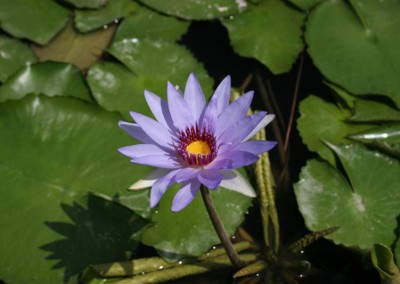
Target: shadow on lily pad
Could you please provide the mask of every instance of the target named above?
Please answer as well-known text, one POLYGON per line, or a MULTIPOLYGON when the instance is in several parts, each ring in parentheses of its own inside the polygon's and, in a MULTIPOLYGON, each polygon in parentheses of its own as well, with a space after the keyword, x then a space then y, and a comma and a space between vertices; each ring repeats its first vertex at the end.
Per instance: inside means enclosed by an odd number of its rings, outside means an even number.
POLYGON ((68 282, 71 278, 80 277, 83 270, 91 264, 105 263, 116 261, 127 260, 138 244, 136 237, 140 232, 146 222, 131 211, 120 205, 89 194, 87 198, 87 208, 75 202, 71 205, 61 204, 62 209, 73 223, 55 222, 47 221, 46 226, 65 237, 42 246, 41 249, 49 252, 51 254, 45 259, 59 260, 51 269, 60 269, 64 268, 64 282, 68 282))

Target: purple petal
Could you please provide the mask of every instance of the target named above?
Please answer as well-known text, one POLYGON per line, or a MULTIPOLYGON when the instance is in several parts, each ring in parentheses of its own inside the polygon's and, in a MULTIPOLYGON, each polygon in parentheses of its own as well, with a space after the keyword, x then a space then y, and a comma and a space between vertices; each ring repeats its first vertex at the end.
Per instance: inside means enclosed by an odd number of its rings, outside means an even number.
MULTIPOLYGON (((272 149, 278 143, 275 141, 255 140, 244 142, 238 144, 237 146, 230 150, 235 151, 243 151, 251 153, 255 155, 259 155, 268 151, 272 149)), ((225 149, 222 146, 219 151, 220 154, 223 154, 225 149)))
POLYGON ((168 82, 168 91, 167 89, 168 97, 168 104, 174 126, 178 129, 184 131, 187 127, 195 126, 195 120, 192 114, 191 110, 186 102, 180 93, 172 84, 168 82))
POLYGON ((189 107, 196 122, 197 124, 199 121, 200 117, 203 112, 206 103, 204 95, 200 85, 194 73, 191 73, 187 81, 184 93, 184 99, 189 107))
POLYGON ((176 170, 170 172, 166 175, 162 177, 155 181, 152 187, 150 197, 150 204, 151 208, 153 208, 157 205, 167 189, 174 183, 175 183, 175 174, 176 174, 178 170, 176 170))
POLYGON ((222 178, 222 175, 217 171, 206 170, 202 170, 199 176, 198 177, 199 182, 200 182, 210 189, 214 189, 218 187, 221 182, 222 178))
POLYGON ((172 148, 172 144, 171 135, 167 129, 167 128, 162 125, 161 123, 139 113, 134 112, 130 112, 130 113, 132 117, 135 121, 141 128, 153 141, 153 143, 155 143, 161 146, 166 147, 171 149, 172 148))
POLYGON ((152 144, 136 144, 138 145, 133 145, 119 148, 118 151, 124 155, 133 159, 148 156, 161 156, 168 155, 168 153, 156 145, 152 144))
POLYGON ((166 169, 161 169, 157 168, 149 173, 148 175, 136 182, 128 188, 130 189, 128 190, 138 190, 146 188, 152 187, 153 185, 158 179, 167 174, 171 171, 166 169))
POLYGON ((131 160, 133 163, 147 165, 161 168, 170 169, 176 169, 181 167, 182 166, 176 158, 168 155, 161 156, 157 155, 158 156, 147 156, 143 157, 135 158, 131 160))
POLYGON ((254 92, 250 91, 245 94, 236 100, 231 104, 222 112, 218 118, 216 134, 216 137, 218 137, 229 127, 234 123, 246 117, 247 112, 250 106, 253 99, 254 92))
POLYGON ((218 140, 219 144, 228 144, 232 147, 236 146, 239 143, 243 141, 243 139, 247 137, 257 126, 262 121, 266 114, 266 112, 258 112, 235 123, 228 128, 223 132, 218 140))
POLYGON ((250 184, 239 172, 235 170, 230 170, 232 171, 221 171, 223 178, 221 182, 220 186, 230 190, 235 191, 250 197, 254 197, 256 196, 255 192, 253 188, 250 184))
POLYGON ((176 131, 174 125, 173 125, 167 102, 163 100, 158 96, 149 91, 145 90, 144 94, 147 102, 155 118, 162 124, 170 129, 174 132, 176 131))
POLYGON ((270 115, 266 115, 254 129, 242 140, 245 141, 246 141, 253 137, 255 134, 263 128, 265 128, 275 117, 275 115, 273 114, 268 114, 270 115))
POLYGON ((190 179, 192 179, 198 176, 201 170, 200 168, 195 168, 187 167, 189 168, 184 168, 179 171, 176 175, 175 180, 176 178, 176 182, 184 182, 190 179))
POLYGON ((151 144, 155 142, 136 124, 123 121, 119 121, 118 123, 120 127, 130 135, 136 139, 142 142, 147 144, 151 144))
POLYGON ((224 78, 224 79, 219 85, 215 91, 213 96, 217 97, 217 108, 218 114, 220 114, 225 110, 229 103, 231 88, 231 78, 232 77, 228 76, 224 78))
POLYGON ((200 188, 200 184, 199 181, 195 180, 191 180, 190 182, 185 183, 179 191, 178 191, 173 200, 172 206, 171 210, 174 212, 177 212, 181 210, 187 206, 190 202, 192 202, 200 188))
POLYGON ((252 164, 256 162, 259 158, 259 156, 248 152, 242 151, 230 151, 219 155, 218 155, 216 159, 206 167, 206 168, 210 170, 227 169, 233 169, 238 168, 252 164), (219 167, 225 161, 227 161, 224 168, 219 167))
POLYGON ((201 128, 206 127, 211 130, 214 132, 217 124, 217 114, 218 116, 217 109, 217 97, 213 96, 210 102, 205 110, 201 119, 201 128))

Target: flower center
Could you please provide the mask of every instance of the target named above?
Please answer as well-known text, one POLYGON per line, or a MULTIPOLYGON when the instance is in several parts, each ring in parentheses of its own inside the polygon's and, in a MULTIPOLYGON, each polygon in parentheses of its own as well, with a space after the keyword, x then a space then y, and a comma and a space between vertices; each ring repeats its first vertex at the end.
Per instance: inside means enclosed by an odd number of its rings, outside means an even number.
POLYGON ((178 153, 183 160, 187 165, 194 166, 203 166, 208 164, 214 160, 217 154, 216 140, 213 131, 210 129, 205 127, 201 129, 197 125, 194 127, 188 128, 184 131, 178 130, 178 140, 176 146, 175 146, 178 153))
POLYGON ((191 142, 186 148, 186 151, 191 154, 198 155, 206 155, 211 153, 211 150, 207 142, 203 141, 193 141, 195 142, 191 142))

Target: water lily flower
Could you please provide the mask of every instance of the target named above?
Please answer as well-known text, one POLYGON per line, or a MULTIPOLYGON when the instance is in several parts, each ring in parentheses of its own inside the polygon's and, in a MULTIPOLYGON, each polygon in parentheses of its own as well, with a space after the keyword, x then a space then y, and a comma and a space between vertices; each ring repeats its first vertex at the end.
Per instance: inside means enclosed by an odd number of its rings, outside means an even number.
POLYGON ((152 208, 156 206, 167 189, 174 183, 182 183, 182 187, 175 196, 172 205, 172 211, 177 212, 186 207, 195 197, 201 185, 213 190, 221 187, 238 192, 251 197, 255 197, 255 192, 251 185, 236 169, 255 163, 259 159, 259 155, 271 149, 277 144, 273 141, 256 141, 249 139, 273 120, 274 116, 261 111, 247 117, 247 113, 253 98, 253 91, 248 92, 230 104, 229 103, 231 84, 229 75, 222 81, 215 91, 208 105, 200 85, 194 74, 190 74, 183 94, 169 82, 167 88, 167 101, 148 91, 144 92, 145 98, 156 120, 136 112, 130 113, 135 123, 120 121, 119 126, 132 136, 143 143, 120 148, 119 152, 130 158, 133 163, 157 167, 149 175, 132 185, 131 189, 141 189, 151 187, 150 204, 152 208))

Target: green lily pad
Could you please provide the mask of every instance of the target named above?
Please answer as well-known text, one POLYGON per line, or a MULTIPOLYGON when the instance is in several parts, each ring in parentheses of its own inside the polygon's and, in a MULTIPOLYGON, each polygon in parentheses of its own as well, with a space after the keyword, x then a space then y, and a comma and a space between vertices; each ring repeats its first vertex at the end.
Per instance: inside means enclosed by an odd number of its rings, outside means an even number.
POLYGON ((24 44, 18 40, 8 37, 0 35, 0 82, 4 82, 8 77, 21 67, 27 64, 33 63, 37 60, 35 56, 31 50, 24 44))
POLYGON ((400 11, 400 2, 396 0, 380 1, 372 0, 358 1, 326 0, 319 5, 311 12, 306 28, 306 40, 308 44, 308 51, 315 64, 328 79, 340 85, 355 95, 362 95, 371 94, 388 96, 400 107, 400 83, 398 79, 400 75, 400 51, 398 47, 400 42, 400 22, 398 18, 400 11))
POLYGON ((67 95, 79 98, 88 101, 92 101, 90 93, 84 81, 79 69, 73 65, 55 62, 47 62, 43 63, 38 63, 30 65, 27 65, 11 76, 0 88, 0 103, 10 99, 14 100, 19 99, 26 95, 31 93, 40 94, 44 94, 48 96, 54 96, 67 95))
POLYGON ((307 11, 308 10, 309 10, 315 6, 323 0, 290 0, 291 4, 292 3, 303 10, 307 11))
POLYGON ((173 17, 169 17, 152 11, 143 7, 142 7, 133 14, 125 18, 123 22, 119 26, 114 38, 114 42, 126 39, 132 39, 136 38, 140 39, 147 38, 147 39, 176 41, 186 32, 190 22, 179 20, 173 17), (151 23, 151 28, 149 28, 149 23, 151 23))
POLYGON ((108 0, 63 0, 73 5, 78 8, 99 8, 107 4, 108 0))
MULTIPOLYGON (((155 247, 160 255, 169 260, 178 260, 185 256, 198 256, 208 251, 213 245, 221 243, 207 214, 200 192, 199 192, 194 200, 186 208, 179 212, 175 213, 171 211, 171 204, 178 187, 177 186, 167 190, 160 203, 151 216, 152 225, 150 225, 144 229, 142 237, 142 243, 155 247)), ((245 213, 251 204, 251 198, 235 192, 221 188, 211 192, 217 211, 221 219, 228 234, 233 235, 238 226, 243 222, 245 213)))
POLYGON ((244 1, 218 0, 205 0, 201 1, 193 0, 188 0, 184 1, 178 0, 161 1, 155 0, 141 0, 144 4, 160 12, 180 18, 190 20, 206 20, 218 18, 234 14, 239 10, 245 9, 247 7, 247 3, 244 1))
POLYGON ((354 102, 356 98, 356 97, 352 95, 343 89, 339 87, 338 86, 328 82, 324 82, 324 84, 331 88, 334 98, 340 108, 349 109, 353 109, 354 107, 354 102))
POLYGON ((341 110, 333 104, 326 102, 320 98, 315 96, 309 96, 300 103, 299 109, 301 114, 297 122, 297 126, 303 141, 307 146, 309 150, 317 152, 320 156, 334 165, 335 163, 335 157, 331 150, 325 143, 326 142, 339 145, 349 143, 352 142, 346 138, 349 134, 358 133, 374 127, 366 124, 354 124, 344 121, 350 116, 350 112, 347 110, 341 110))
POLYGON ((331 146, 342 163, 348 179, 336 169, 327 163, 314 160, 309 161, 306 166, 302 169, 299 182, 295 186, 295 192, 298 204, 307 226, 312 231, 318 231, 329 227, 340 226, 339 230, 327 236, 335 242, 347 246, 355 246, 365 249, 369 249, 377 242, 388 246, 392 245, 396 237, 394 232, 397 225, 396 219, 400 212, 400 192, 398 188, 400 181, 400 166, 399 161, 379 153, 372 151, 361 145, 354 144, 339 147, 331 146))
POLYGON ((278 74, 286 72, 290 70, 298 55, 303 50, 302 31, 302 27, 305 15, 304 14, 289 7, 283 1, 275 0, 264 1, 248 10, 235 16, 230 19, 223 20, 223 24, 228 30, 231 43, 235 51, 242 56, 255 58, 269 68, 274 74, 278 74))
POLYGON ((46 44, 56 33, 60 31, 67 22, 69 14, 68 10, 59 5, 54 1, 21 0, 16 0, 12 1, 2 0, 0 3, 0 25, 2 29, 16 37, 21 38, 26 38, 40 44, 46 44))
POLYGON ((138 9, 139 5, 135 2, 131 0, 114 0, 110 1, 107 1, 107 4, 101 8, 96 10, 75 10, 75 25, 77 29, 81 32, 88 32, 100 28, 107 28, 107 25, 111 23, 118 23, 119 19, 125 17, 134 11, 138 9))
POLYGON ((116 26, 114 25, 104 29, 84 34, 77 32, 73 26, 72 20, 68 25, 54 38, 45 46, 32 45, 32 49, 38 57, 40 61, 55 61, 69 63, 76 65, 82 70, 88 69, 92 64, 98 60, 110 43, 112 39, 116 26))
POLYGON ((128 144, 133 140, 118 128, 117 122, 121 117, 115 113, 109 113, 98 107, 73 98, 37 96, 31 95, 19 100, 0 104, 0 157, 0 177, 1 181, 0 198, 2 202, 0 209, 0 225, 5 228, 0 235, 0 278, 8 283, 61 283, 68 280, 77 283, 76 278, 83 268, 89 264, 127 259, 126 252, 134 249, 138 243, 129 240, 132 234, 137 234, 144 224, 143 220, 129 210, 114 203, 110 203, 93 196, 88 196, 89 191, 110 196, 123 192, 136 179, 146 174, 147 170, 130 164, 117 151, 118 147, 128 144))
POLYGON ((359 122, 368 122, 373 121, 377 122, 388 121, 400 121, 400 111, 397 110, 381 102, 377 101, 359 99, 355 99, 354 114, 349 120, 359 122))
POLYGON ((400 271, 394 262, 393 255, 390 249, 386 246, 379 244, 375 244, 371 252, 371 259, 374 266, 378 271, 383 283, 392 284, 400 284, 400 271))
POLYGON ((125 40, 114 43, 110 49, 110 53, 120 60, 129 70, 118 64, 105 62, 94 65, 89 71, 88 76, 88 83, 97 102, 106 109, 121 112, 126 118, 131 110, 138 111, 147 115, 151 115, 143 94, 145 89, 149 90, 166 99, 166 94, 167 80, 183 89, 190 72, 195 72, 200 82, 206 96, 211 96, 213 82, 204 69, 186 49, 174 43, 163 41, 153 41, 145 39, 136 39, 134 40, 125 40))
POLYGON ((400 157, 400 123, 394 123, 392 124, 384 125, 376 127, 372 129, 359 133, 350 135, 349 138, 356 141, 363 143, 376 148, 393 156, 400 157))

